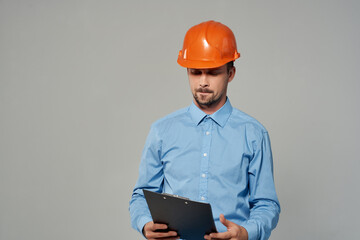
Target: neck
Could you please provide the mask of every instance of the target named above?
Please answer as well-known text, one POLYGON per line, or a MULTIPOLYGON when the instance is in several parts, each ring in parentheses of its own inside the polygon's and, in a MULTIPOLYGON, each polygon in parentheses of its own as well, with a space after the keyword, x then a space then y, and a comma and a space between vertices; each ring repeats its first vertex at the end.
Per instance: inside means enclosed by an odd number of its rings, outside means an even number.
POLYGON ((194 101, 195 105, 201 109, 204 112, 209 115, 213 114, 214 113, 222 107, 226 102, 226 100, 227 98, 225 97, 218 102, 210 105, 206 105, 200 104, 194 99, 194 101))

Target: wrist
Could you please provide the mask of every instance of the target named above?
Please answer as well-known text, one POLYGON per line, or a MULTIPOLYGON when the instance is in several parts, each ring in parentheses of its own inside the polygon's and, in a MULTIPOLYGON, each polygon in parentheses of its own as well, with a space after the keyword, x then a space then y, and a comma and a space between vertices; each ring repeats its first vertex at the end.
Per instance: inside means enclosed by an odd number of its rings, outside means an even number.
POLYGON ((255 240, 259 239, 259 237, 257 225, 255 222, 248 221, 244 223, 243 222, 242 226, 246 231, 247 235, 247 239, 250 240, 255 240))
POLYGON ((142 229, 142 233, 145 238, 146 238, 146 233, 145 229, 146 225, 150 223, 151 222, 146 222, 148 223, 145 223, 142 229))
POLYGON ((240 239, 243 240, 248 240, 248 233, 246 229, 247 228, 245 228, 241 226, 240 227, 240 237, 241 235, 240 239))

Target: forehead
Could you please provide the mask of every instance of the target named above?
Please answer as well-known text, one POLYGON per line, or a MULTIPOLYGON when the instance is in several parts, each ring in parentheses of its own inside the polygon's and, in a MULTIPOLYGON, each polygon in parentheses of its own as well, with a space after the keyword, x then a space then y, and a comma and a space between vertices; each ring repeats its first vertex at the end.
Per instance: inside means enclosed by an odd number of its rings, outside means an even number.
POLYGON ((222 65, 222 66, 214 68, 188 68, 189 71, 194 71, 209 72, 219 71, 226 70, 227 68, 227 66, 226 65, 222 65))

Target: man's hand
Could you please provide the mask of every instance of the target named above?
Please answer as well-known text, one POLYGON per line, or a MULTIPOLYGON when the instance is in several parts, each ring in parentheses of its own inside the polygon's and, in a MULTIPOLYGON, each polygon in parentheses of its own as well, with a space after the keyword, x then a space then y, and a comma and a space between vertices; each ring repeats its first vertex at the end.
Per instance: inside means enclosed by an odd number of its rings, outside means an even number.
POLYGON ((158 239, 165 240, 172 240, 179 239, 178 235, 177 237, 177 232, 173 231, 163 232, 156 232, 156 230, 165 230, 168 228, 166 224, 157 224, 152 221, 147 223, 146 223, 143 229, 143 233, 146 238, 150 240, 154 240, 158 239))
POLYGON ((217 233, 212 233, 209 235, 205 235, 204 238, 208 240, 220 239, 235 240, 248 240, 248 234, 245 228, 234 223, 226 219, 225 218, 223 214, 220 215, 220 220, 223 225, 226 226, 227 230, 227 232, 217 233))

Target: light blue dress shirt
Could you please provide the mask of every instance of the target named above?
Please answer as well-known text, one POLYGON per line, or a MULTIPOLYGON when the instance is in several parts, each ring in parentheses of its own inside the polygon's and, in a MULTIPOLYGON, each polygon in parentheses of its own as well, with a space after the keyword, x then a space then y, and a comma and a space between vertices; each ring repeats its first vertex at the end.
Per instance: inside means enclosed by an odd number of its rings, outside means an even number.
POLYGON ((279 218, 280 208, 274 185, 272 154, 268 132, 257 120, 231 106, 229 99, 225 103, 216 113, 208 115, 201 110, 193 103, 188 107, 177 111, 155 122, 151 127, 143 152, 139 170, 139 176, 130 203, 130 211, 132 226, 140 232, 145 224, 152 220, 151 216, 144 198, 142 189, 179 195, 197 201, 206 202, 211 204, 216 227, 219 232, 227 231, 218 218, 222 212, 227 219, 245 228, 248 232, 249 240, 258 239, 268 239, 272 230, 276 227, 279 218))

